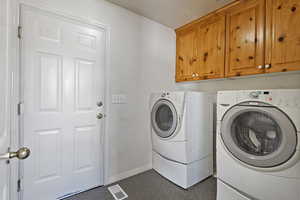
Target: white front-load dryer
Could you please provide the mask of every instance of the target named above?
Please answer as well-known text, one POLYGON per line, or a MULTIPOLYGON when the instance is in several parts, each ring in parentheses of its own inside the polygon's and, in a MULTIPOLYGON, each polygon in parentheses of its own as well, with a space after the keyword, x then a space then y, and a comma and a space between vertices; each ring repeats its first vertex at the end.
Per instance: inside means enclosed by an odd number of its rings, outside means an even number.
POLYGON ((249 90, 247 91, 226 91, 218 93, 217 108, 217 154, 218 200, 230 200, 234 199, 241 200, 251 199, 262 200, 300 200, 300 147, 299 143, 300 129, 300 90, 249 90))
POLYGON ((150 98, 151 122, 151 129, 153 156, 153 168, 159 173, 183 188, 187 188, 213 174, 213 109, 214 95, 206 93, 194 92, 163 92, 161 93, 153 93, 150 98))

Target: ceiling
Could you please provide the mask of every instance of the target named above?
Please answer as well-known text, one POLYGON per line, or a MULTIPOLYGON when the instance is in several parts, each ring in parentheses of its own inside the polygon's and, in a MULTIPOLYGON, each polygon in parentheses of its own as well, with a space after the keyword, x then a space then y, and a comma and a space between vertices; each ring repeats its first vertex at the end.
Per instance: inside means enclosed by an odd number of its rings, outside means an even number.
POLYGON ((130 10, 138 14, 146 17, 174 29, 179 27, 212 11, 223 6, 227 3, 234 0, 106 0, 108 1, 130 10))

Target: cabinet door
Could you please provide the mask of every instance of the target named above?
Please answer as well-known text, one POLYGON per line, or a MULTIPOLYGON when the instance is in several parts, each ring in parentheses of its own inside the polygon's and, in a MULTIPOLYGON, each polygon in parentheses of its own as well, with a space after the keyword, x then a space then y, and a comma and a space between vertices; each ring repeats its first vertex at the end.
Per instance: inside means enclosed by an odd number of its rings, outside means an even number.
POLYGON ((197 39, 197 71, 196 75, 199 79, 203 79, 220 78, 224 77, 225 59, 225 16, 216 14, 211 17, 200 22, 198 26, 197 39))
POLYGON ((267 66, 267 72, 274 72, 287 71, 300 70, 300 0, 267 0, 267 34, 266 57, 266 63, 271 64, 269 69, 267 66))
POLYGON ((265 0, 246 0, 248 1, 243 1, 237 5, 230 8, 226 11, 226 18, 227 23, 226 28, 227 28, 226 33, 226 65, 225 72, 226 77, 264 73, 264 68, 262 67, 264 64, 264 36, 265 14, 265 0))
POLYGON ((195 79, 196 63, 195 55, 196 53, 196 35, 197 30, 193 27, 177 32, 177 50, 176 55, 177 53, 176 66, 176 81, 178 82, 183 81, 194 80, 195 79))

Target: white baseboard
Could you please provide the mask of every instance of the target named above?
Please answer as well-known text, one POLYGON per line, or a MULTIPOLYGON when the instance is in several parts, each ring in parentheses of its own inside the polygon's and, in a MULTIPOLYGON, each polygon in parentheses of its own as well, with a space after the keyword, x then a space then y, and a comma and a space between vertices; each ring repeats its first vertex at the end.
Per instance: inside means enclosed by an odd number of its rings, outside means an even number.
POLYGON ((109 182, 105 184, 108 185, 124 179, 141 173, 149 170, 152 169, 152 163, 149 163, 149 164, 130 170, 126 171, 116 175, 109 177, 108 181, 109 182))

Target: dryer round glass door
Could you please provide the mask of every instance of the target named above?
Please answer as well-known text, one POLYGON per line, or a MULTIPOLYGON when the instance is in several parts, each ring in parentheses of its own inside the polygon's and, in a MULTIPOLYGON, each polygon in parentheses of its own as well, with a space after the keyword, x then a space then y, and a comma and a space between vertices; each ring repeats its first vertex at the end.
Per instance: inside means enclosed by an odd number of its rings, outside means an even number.
POLYGON ((284 163, 290 159, 296 151, 297 139, 297 132, 291 120, 280 110, 274 107, 264 107, 242 106, 235 106, 228 111, 222 119, 221 134, 224 143, 226 147, 236 158, 245 163, 252 166, 265 168, 278 166, 284 163))
POLYGON ((170 101, 163 99, 164 100, 160 100, 153 106, 151 114, 151 119, 152 127, 157 135, 162 138, 168 138, 172 136, 175 132, 177 127, 178 121, 178 116, 175 107, 170 101))

